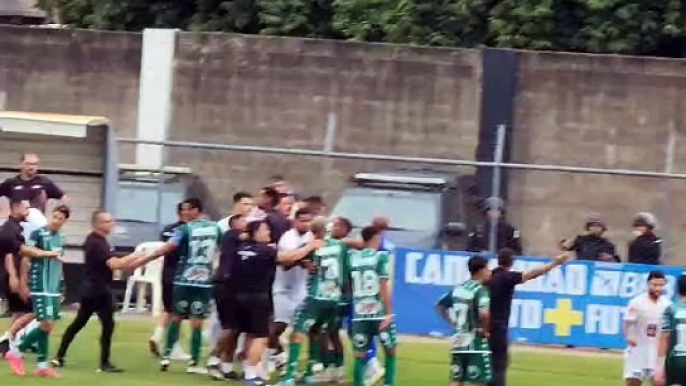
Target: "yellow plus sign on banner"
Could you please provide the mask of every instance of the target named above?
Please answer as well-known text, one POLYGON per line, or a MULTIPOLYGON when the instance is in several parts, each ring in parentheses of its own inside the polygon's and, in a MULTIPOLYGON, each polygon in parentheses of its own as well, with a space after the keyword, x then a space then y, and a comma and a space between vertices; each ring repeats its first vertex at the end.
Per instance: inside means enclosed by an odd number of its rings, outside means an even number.
POLYGON ((579 311, 575 311, 573 308, 571 299, 557 299, 556 309, 545 309, 545 318, 544 320, 546 324, 553 324, 555 327, 555 336, 570 336, 572 327, 583 325, 583 313, 579 311))

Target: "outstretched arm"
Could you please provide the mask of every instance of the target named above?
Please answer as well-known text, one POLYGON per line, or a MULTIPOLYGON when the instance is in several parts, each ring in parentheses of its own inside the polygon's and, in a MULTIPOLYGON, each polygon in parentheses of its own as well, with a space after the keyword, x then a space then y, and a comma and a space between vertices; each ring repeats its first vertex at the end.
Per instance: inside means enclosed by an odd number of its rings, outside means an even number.
POLYGON ((525 272, 523 273, 522 278, 522 283, 532 280, 545 274, 549 272, 555 268, 567 262, 571 259, 571 254, 566 253, 556 257, 552 262, 525 272))

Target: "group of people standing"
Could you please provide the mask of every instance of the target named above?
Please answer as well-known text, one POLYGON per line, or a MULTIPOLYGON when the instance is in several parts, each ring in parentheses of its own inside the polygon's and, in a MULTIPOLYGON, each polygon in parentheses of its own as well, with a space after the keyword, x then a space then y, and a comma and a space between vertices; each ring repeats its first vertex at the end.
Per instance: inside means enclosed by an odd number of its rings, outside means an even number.
POLYGON ((250 385, 262 385, 278 367, 285 366, 281 385, 293 385, 298 381, 310 384, 320 381, 342 382, 345 377, 343 349, 339 333, 345 319, 349 319, 349 330, 356 353, 354 383, 358 386, 375 383, 383 377, 385 385, 393 385, 395 374, 395 327, 390 298, 389 251, 384 249, 384 232, 388 225, 382 218, 362 230, 360 237, 348 238, 353 226, 346 218, 325 219, 322 199, 313 197, 297 202, 292 194, 279 190, 279 184, 262 188, 256 200, 249 194, 241 192, 234 195, 234 210, 230 216, 216 223, 201 219, 202 205, 197 199, 188 199, 178 205, 179 221, 165 228, 162 237, 168 241, 161 248, 149 254, 132 267, 137 267, 164 255, 163 300, 166 312, 150 341, 151 350, 161 356, 161 368, 164 372, 170 366, 181 322, 188 318, 191 326, 191 366, 186 370, 191 373, 207 373, 218 379, 240 379, 236 364, 242 363, 243 381, 250 385), (206 368, 198 365, 203 320, 208 316, 213 299, 216 317, 211 351, 206 368), (373 345, 376 337, 386 350, 385 369, 365 373, 370 363, 378 363, 373 345), (305 338, 309 339, 309 357, 304 375, 298 373, 301 349, 305 338), (287 350, 283 349, 281 339, 288 326, 292 329, 287 350), (215 252, 220 257, 214 270, 213 264, 215 252))

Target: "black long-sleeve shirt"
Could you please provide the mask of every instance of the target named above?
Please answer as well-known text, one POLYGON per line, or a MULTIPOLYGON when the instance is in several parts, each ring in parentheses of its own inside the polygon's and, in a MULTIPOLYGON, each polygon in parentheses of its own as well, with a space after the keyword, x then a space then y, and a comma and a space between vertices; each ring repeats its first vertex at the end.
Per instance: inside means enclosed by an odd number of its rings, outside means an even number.
POLYGON ((632 263, 654 265, 659 265, 662 252, 662 240, 652 233, 646 233, 636 238, 629 243, 628 254, 628 261, 632 263))
POLYGON ((231 229, 223 234, 221 245, 221 250, 219 264, 215 277, 215 282, 225 284, 229 283, 231 279, 232 270, 236 257, 236 252, 241 242, 240 238, 241 232, 237 230, 231 230, 231 229))
POLYGON ((612 260, 618 262, 620 261, 616 253, 616 248, 614 244, 604 237, 595 235, 581 235, 576 237, 571 247, 566 250, 575 252, 578 260, 598 261, 602 260, 602 255, 609 255, 612 260))
MULTIPOLYGON (((505 221, 502 220, 497 223, 497 230, 496 251, 506 248, 514 250, 517 255, 521 255, 523 252, 519 231, 511 225, 505 221)), ((476 252, 478 253, 488 251, 490 246, 490 221, 486 221, 485 223, 470 232, 467 242, 467 250, 471 252, 476 252)))
MULTIPOLYGON (((164 256, 163 263, 162 277, 164 281, 168 282, 172 282, 174 278, 178 264, 179 260, 179 255, 177 250, 173 251, 164 256)), ((165 226, 162 231, 160 237, 161 241, 165 242, 169 241, 179 227, 185 223, 179 221, 175 223, 165 226)))

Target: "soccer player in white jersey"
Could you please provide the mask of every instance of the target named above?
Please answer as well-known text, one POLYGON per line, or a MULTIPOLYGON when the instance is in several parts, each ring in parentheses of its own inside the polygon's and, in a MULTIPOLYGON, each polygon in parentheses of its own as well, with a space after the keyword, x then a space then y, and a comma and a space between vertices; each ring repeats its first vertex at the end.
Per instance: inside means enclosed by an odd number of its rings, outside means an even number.
POLYGON ((660 327, 663 313, 670 303, 663 293, 666 282, 665 274, 660 271, 651 271, 648 276, 648 287, 647 292, 637 296, 630 301, 625 314, 624 333, 627 343, 624 376, 627 386, 640 386, 643 382, 652 378, 657 359, 660 327))
MULTIPOLYGON (((268 371, 272 372, 275 368, 285 365, 287 359, 280 342, 281 336, 292 323, 295 316, 296 309, 305 300, 308 272, 304 267, 297 265, 289 269, 278 266, 273 285, 274 322, 270 336, 268 353, 270 357, 268 371)), ((313 236, 310 230, 310 225, 313 219, 313 214, 307 209, 299 209, 295 215, 292 228, 283 234, 278 243, 278 252, 284 252, 296 250, 310 242, 313 236)))

